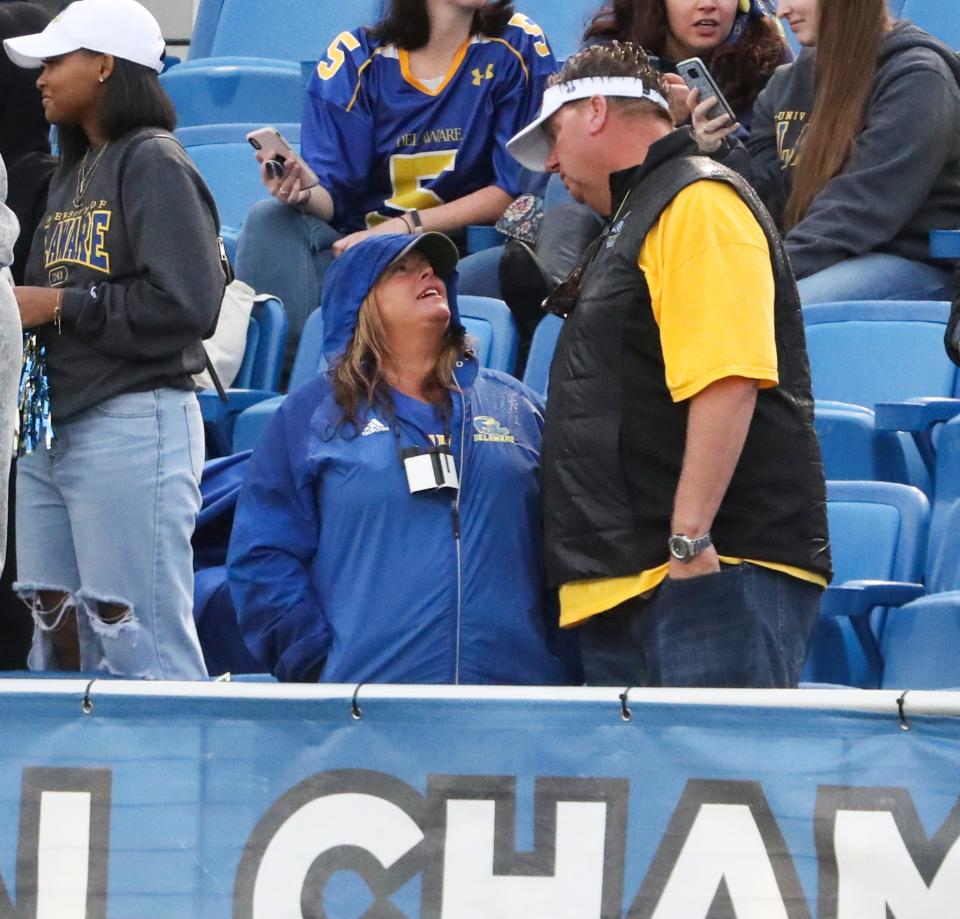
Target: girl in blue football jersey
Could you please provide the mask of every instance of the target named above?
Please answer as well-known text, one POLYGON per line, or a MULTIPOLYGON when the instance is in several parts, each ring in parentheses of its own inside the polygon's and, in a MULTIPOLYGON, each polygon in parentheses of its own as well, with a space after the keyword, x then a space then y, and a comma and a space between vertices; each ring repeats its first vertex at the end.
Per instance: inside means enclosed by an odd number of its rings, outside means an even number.
MULTIPOLYGON (((333 257, 371 234, 440 230, 458 236, 468 224, 492 224, 520 190, 518 166, 506 152, 505 142, 535 115, 546 78, 557 66, 541 29, 505 0, 391 0, 385 16, 375 27, 342 32, 332 40, 319 61, 307 89, 301 135, 301 157, 318 179, 316 184, 296 158, 288 157, 282 175, 272 179, 264 166, 261 177, 275 199, 257 206, 248 217, 238 242, 237 276, 259 290, 268 290, 283 298, 291 322, 290 358, 306 318, 319 304, 323 275, 333 257)), ((256 155, 262 163, 273 158, 274 151, 265 148, 256 155)))

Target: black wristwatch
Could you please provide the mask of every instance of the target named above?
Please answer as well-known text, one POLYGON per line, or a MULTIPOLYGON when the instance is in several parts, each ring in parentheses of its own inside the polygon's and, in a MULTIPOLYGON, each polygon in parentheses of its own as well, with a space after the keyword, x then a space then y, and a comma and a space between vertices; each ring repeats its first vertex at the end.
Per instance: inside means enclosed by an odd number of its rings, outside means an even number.
POLYGON ((710 532, 699 537, 691 538, 682 534, 673 534, 668 541, 668 546, 671 556, 682 563, 688 563, 710 546, 712 542, 710 532))

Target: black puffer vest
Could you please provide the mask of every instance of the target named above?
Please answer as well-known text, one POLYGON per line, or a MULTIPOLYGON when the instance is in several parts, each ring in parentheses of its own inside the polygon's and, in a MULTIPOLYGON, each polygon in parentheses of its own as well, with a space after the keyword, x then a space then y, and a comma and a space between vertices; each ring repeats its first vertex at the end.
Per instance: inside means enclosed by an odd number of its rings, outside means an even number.
POLYGON ((696 153, 688 132, 679 129, 652 146, 643 165, 611 176, 614 211, 623 200, 613 227, 584 274, 579 303, 563 325, 551 369, 542 456, 547 573, 552 586, 578 580, 631 575, 665 563, 673 505, 685 444, 688 402, 674 403, 667 388, 658 326, 654 318, 646 280, 636 261, 644 241, 665 208, 683 188, 697 181, 724 181, 733 187, 751 210, 767 236, 775 279, 775 327, 780 385, 759 391, 756 408, 741 457, 711 531, 720 554, 781 563, 831 576, 823 468, 814 429, 811 387, 799 299, 780 237, 755 193, 738 174, 696 153))

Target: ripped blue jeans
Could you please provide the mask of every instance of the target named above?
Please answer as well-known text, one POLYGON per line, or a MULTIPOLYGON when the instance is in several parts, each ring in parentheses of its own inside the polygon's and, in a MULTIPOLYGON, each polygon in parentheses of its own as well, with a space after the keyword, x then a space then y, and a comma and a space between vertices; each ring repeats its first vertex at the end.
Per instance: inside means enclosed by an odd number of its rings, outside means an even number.
POLYGON ((138 678, 202 679, 206 672, 193 619, 193 583, 191 537, 200 504, 199 482, 204 454, 202 421, 195 393, 169 389, 116 395, 55 426, 54 446, 20 458, 17 469, 17 592, 34 612, 34 638, 28 662, 31 670, 59 669, 51 633, 66 616, 76 616, 81 671, 138 678), (59 606, 40 615, 40 595, 47 592, 64 597, 59 606))

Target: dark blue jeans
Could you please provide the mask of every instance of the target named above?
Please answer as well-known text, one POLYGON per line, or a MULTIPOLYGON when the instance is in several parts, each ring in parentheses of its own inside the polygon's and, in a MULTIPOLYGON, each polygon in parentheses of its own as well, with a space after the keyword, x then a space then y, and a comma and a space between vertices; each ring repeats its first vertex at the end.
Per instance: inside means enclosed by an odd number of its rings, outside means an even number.
POLYGON ((796 686, 819 610, 822 588, 779 572, 746 563, 722 568, 719 573, 685 580, 665 580, 648 599, 637 597, 588 620, 578 632, 587 685, 614 686, 733 687, 780 688, 796 686))

